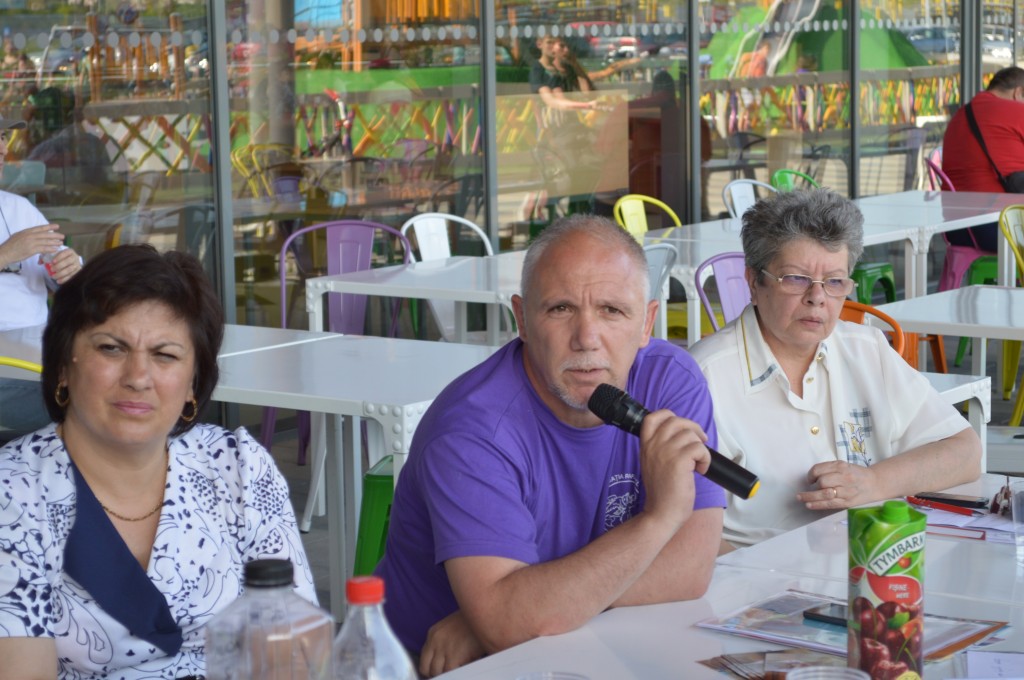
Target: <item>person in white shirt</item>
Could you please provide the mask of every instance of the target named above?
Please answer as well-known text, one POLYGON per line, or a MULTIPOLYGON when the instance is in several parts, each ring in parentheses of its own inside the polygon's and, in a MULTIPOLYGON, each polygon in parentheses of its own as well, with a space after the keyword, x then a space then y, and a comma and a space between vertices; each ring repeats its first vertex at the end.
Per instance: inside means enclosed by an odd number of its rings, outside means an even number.
POLYGON ((722 552, 752 544, 815 520, 820 514, 885 499, 941 489, 976 479, 980 474, 981 447, 978 437, 955 408, 945 402, 924 377, 892 349, 880 329, 838 320, 844 300, 856 287, 848 275, 863 251, 863 216, 852 202, 827 189, 773 194, 743 214, 742 242, 752 303, 729 325, 693 346, 691 353, 706 377, 712 395, 719 451, 760 476, 762 488, 754 498, 739 502, 729 494, 724 523, 722 552))
MULTIPOLYGON (((48 291, 63 283, 81 269, 81 259, 74 250, 63 246, 64 237, 56 224, 51 224, 26 198, 0 190, 0 320, 0 332, 39 326, 46 323, 48 291)), ((36 381, 9 379, 0 379, 0 426, 18 430, 33 430, 49 422, 36 381)), ((12 129, 23 129, 26 123, 0 117, 0 173, 3 168, 7 152, 7 136, 12 129)))

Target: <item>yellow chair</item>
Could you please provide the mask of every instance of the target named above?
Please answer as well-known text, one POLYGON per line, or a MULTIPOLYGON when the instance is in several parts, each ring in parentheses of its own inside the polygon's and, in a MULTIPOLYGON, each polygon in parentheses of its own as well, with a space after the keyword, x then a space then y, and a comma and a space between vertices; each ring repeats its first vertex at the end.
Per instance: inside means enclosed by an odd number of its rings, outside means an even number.
MULTIPOLYGON (((1015 258, 1019 278, 1024 278, 1024 222, 1024 203, 1006 207, 1000 214, 999 222, 1000 228, 1015 258)), ((1003 398, 1008 400, 1015 385, 1021 350, 1021 341, 1004 341, 1003 348, 1003 398)), ((1019 390, 1008 425, 1019 426, 1024 415, 1024 390, 1019 390)))
MULTIPOLYGON (((261 185, 256 169, 252 164, 251 156, 253 147, 250 143, 245 146, 232 150, 230 154, 230 158, 232 165, 254 198, 260 198, 262 189, 261 185)), ((244 190, 240 195, 244 195, 244 190)))
POLYGON ((642 194, 626 194, 618 199, 614 205, 613 212, 616 222, 630 233, 642 244, 644 239, 644 235, 648 229, 646 205, 651 204, 661 209, 672 219, 674 226, 682 226, 682 222, 672 208, 658 199, 642 194))
POLYGON ((262 196, 273 196, 277 193, 273 184, 274 175, 270 170, 275 167, 281 167, 288 164, 290 174, 302 177, 302 168, 298 163, 293 149, 285 144, 276 143, 251 144, 250 153, 250 166, 255 177, 253 182, 262 196))
MULTIPOLYGON (((0 366, 9 366, 41 374, 42 366, 36 363, 12 357, 0 356, 0 366)), ((0 445, 3 445, 12 440, 27 433, 22 431, 10 429, 0 429, 0 445)))
POLYGON ((39 364, 25 360, 4 356, 0 356, 0 365, 10 366, 41 374, 42 368, 39 364))

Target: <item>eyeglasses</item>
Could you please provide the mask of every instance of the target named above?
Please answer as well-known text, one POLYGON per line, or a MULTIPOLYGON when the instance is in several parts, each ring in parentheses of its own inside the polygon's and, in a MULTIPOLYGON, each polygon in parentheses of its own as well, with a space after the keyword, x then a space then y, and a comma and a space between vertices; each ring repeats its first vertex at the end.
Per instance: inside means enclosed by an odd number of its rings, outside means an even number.
POLYGON ((838 277, 821 280, 815 280, 805 275, 791 275, 776 276, 765 270, 760 271, 779 283, 782 292, 795 295, 803 295, 816 283, 821 284, 825 294, 831 297, 847 297, 856 287, 856 282, 849 277, 838 277))

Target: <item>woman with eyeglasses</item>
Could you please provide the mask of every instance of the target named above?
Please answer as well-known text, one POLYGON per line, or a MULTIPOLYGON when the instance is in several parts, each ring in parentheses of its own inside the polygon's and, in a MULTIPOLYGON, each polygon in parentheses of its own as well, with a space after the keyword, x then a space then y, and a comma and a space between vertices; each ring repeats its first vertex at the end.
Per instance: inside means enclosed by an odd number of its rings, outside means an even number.
MULTIPOLYGON (((63 247, 64 238, 56 224, 52 224, 24 197, 0 190, 0 332, 41 326, 46 322, 48 292, 66 281, 81 268, 80 258, 72 249, 63 247)), ((31 431, 49 422, 36 381, 0 378, 0 426, 19 431, 31 431)), ((4 167, 10 130, 25 129, 25 122, 0 117, 0 175, 4 167)))
POLYGON ((894 351, 879 329, 838 319, 845 299, 856 287, 849 274, 863 251, 863 216, 852 202, 827 189, 778 193, 759 201, 743 215, 742 240, 751 302, 735 321, 693 346, 692 353, 707 379, 715 407, 719 451, 761 476, 761 491, 749 501, 729 497, 723 527, 723 552, 757 542, 817 519, 821 514, 876 501, 946 488, 979 478, 982 445, 967 421, 932 388, 927 380, 894 351))

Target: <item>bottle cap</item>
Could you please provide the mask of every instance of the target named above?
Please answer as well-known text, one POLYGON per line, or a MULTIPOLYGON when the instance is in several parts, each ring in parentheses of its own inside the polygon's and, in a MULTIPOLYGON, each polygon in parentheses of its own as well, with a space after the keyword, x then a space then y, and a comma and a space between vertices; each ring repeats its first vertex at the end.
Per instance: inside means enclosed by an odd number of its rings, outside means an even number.
POLYGON ((366 605, 379 604, 383 601, 384 591, 384 582, 380 577, 374 576, 351 577, 346 583, 346 596, 349 603, 355 605, 366 605))
POLYGON ((909 506, 905 501, 899 500, 888 500, 883 504, 882 515, 882 520, 888 523, 904 523, 910 521, 909 506))
POLYGON ((289 559, 260 559, 246 563, 244 569, 245 585, 249 587, 270 587, 291 586, 293 582, 293 566, 289 559))

